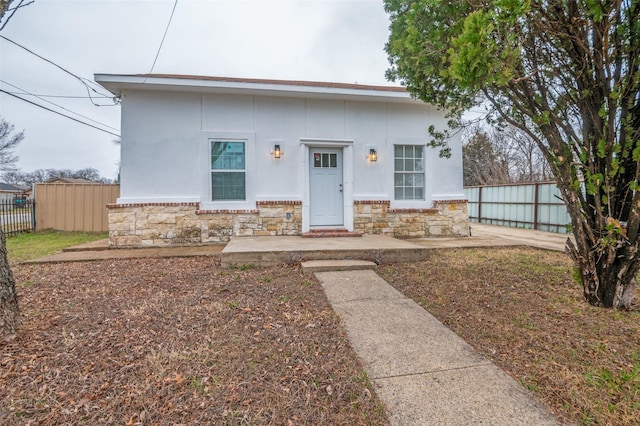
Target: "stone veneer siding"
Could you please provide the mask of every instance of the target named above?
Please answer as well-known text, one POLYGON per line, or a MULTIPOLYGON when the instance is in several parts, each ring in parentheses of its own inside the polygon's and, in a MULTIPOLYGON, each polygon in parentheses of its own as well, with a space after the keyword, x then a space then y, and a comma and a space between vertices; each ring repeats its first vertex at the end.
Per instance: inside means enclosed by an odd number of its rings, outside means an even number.
POLYGON ((354 201, 354 231, 369 234, 389 235, 398 238, 412 238, 438 236, 468 236, 468 213, 466 200, 444 200, 434 201, 434 208, 424 209, 400 209, 390 208, 390 201, 366 200, 354 201))
MULTIPOLYGON (((302 227, 302 206, 300 201, 259 201, 254 210, 200 210, 199 203, 164 203, 108 204, 110 245, 118 247, 192 245, 227 242, 233 236, 263 236, 300 235, 302 227)), ((354 202, 354 231, 366 234, 379 234, 402 238, 410 238, 432 236, 468 236, 467 200, 450 200, 436 201, 431 209, 390 209, 390 201, 374 201, 362 200, 354 202)))
POLYGON ((200 210, 199 203, 164 203, 108 204, 110 245, 120 247, 186 245, 227 242, 232 235, 242 236, 297 235, 301 234, 302 218, 301 201, 262 201, 256 203, 256 210, 200 210))

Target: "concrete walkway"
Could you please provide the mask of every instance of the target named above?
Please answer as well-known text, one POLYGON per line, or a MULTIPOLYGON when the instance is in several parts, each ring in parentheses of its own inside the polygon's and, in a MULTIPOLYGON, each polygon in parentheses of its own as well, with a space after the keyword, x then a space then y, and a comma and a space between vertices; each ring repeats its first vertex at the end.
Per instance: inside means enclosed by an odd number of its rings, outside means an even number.
POLYGON ((343 319, 351 344, 362 359, 379 396, 386 406, 393 426, 425 425, 555 425, 559 424, 531 394, 492 363, 483 357, 416 303, 405 297, 372 271, 320 272, 316 274, 333 308, 343 319))

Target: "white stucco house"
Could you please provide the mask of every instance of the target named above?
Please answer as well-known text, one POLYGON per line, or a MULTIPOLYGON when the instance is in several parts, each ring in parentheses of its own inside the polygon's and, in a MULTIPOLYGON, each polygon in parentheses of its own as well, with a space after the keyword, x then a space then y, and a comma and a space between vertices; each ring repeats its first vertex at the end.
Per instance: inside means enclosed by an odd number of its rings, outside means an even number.
POLYGON ((401 238, 468 234, 467 204, 463 193, 461 140, 450 140, 453 155, 448 159, 440 158, 438 151, 427 147, 429 125, 444 129, 446 121, 443 113, 411 97, 403 88, 330 83, 226 78, 176 75, 122 75, 96 74, 95 80, 120 98, 122 105, 121 146, 121 194, 116 203, 108 206, 111 244, 117 246, 200 244, 228 241, 231 236, 284 235, 308 235, 319 230, 369 234, 382 234, 401 238))

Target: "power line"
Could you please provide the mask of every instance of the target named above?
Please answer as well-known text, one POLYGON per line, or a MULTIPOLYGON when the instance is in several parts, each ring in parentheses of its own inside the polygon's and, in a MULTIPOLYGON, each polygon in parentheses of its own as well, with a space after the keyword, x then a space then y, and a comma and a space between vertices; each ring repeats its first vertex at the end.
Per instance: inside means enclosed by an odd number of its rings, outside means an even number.
MULTIPOLYGON (((19 8, 27 6, 33 3, 34 3, 35 0, 30 1, 30 2, 23 5, 24 0, 20 0, 19 4, 15 7, 6 9, 5 12, 7 12, 11 11, 11 13, 7 18, 0 28, 1 32, 5 27, 9 21, 17 11, 19 8)), ((8 0, 9 4, 11 0, 8 0)))
MULTIPOLYGON (((119 129, 113 127, 105 124, 76 112, 43 98, 38 95, 33 94, 29 92, 24 89, 17 86, 9 83, 3 80, 0 80, 3 83, 14 88, 22 91, 24 95, 33 96, 42 100, 43 101, 55 106, 61 109, 69 112, 85 119, 116 131, 119 131, 119 129)), ((6 93, 12 94, 16 94, 8 92, 6 93)))
POLYGON ((63 67, 52 61, 38 54, 24 46, 4 36, 0 35, 0 39, 1 38, 15 45, 50 64, 54 66, 75 78, 85 87, 90 98, 92 102, 95 106, 105 106, 96 103, 93 99, 91 92, 93 92, 101 97, 113 99, 113 98, 97 91, 88 85, 86 81, 90 81, 77 75, 63 67))
POLYGON ((88 96, 80 96, 62 95, 40 94, 29 93, 24 91, 20 92, 9 92, 12 94, 27 94, 31 96, 41 97, 42 98, 55 98, 74 99, 90 99, 90 97, 88 96))
POLYGON ((66 118, 70 119, 79 123, 93 128, 120 138, 120 135, 104 129, 98 127, 62 113, 51 109, 21 97, 15 94, 13 94, 2 89, 0 89, 0 92, 4 93, 16 98, 33 105, 46 110, 62 116, 66 118))
POLYGON ((155 66, 164 42, 166 36, 174 15, 175 10, 178 2, 178 0, 175 0, 171 14, 164 33, 160 44, 155 57, 153 64, 149 73, 150 74, 152 73, 155 66))

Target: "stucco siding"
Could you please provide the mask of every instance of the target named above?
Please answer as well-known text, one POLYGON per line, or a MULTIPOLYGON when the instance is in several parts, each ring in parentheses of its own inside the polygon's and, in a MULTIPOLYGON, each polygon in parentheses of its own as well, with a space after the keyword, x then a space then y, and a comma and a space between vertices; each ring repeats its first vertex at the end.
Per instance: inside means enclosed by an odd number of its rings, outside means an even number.
POLYGON ((169 97, 166 93, 142 92, 131 92, 123 99, 122 112, 121 165, 121 197, 142 201, 146 200, 181 201, 199 198, 199 177, 200 173, 198 148, 200 137, 200 94, 172 93, 169 97))
POLYGON ((462 182, 462 154, 460 136, 454 136, 450 141, 452 158, 439 158, 439 151, 425 146, 430 140, 429 125, 444 131, 447 123, 443 113, 426 104, 392 94, 330 96, 259 90, 252 92, 232 93, 227 90, 202 90, 196 87, 162 90, 138 84, 122 92, 121 195, 112 209, 112 243, 117 245, 198 244, 226 240, 232 235, 296 235, 309 231, 313 226, 310 220, 312 203, 310 178, 312 150, 328 148, 339 154, 343 165, 341 190, 343 225, 347 230, 407 237, 434 235, 461 235, 465 233, 466 215, 462 182), (243 141, 244 147, 246 196, 244 200, 212 201, 211 144, 215 141, 243 141), (418 145, 424 147, 424 198, 415 200, 396 200, 394 196, 394 145, 418 145), (455 209, 438 205, 441 200, 458 200, 455 209), (281 158, 274 158, 272 151, 277 144, 282 152, 281 158), (367 156, 372 148, 377 152, 377 161, 370 161, 367 156))

